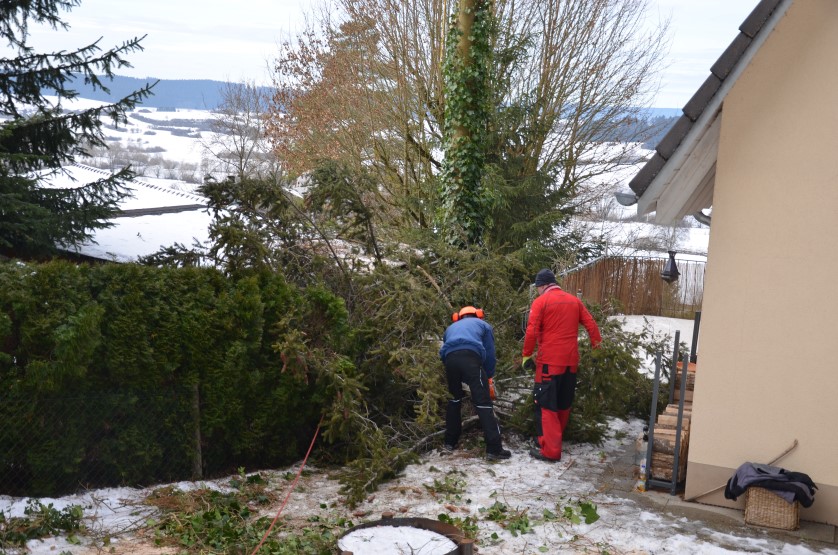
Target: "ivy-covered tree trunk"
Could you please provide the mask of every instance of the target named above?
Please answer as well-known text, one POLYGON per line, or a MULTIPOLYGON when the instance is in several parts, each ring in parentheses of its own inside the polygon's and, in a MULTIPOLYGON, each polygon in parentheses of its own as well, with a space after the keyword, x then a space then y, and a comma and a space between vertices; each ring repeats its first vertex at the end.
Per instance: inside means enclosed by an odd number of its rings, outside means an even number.
POLYGON ((491 111, 489 103, 491 98, 489 75, 492 55, 490 37, 492 30, 493 7, 491 0, 460 0, 456 18, 452 18, 452 27, 448 38, 443 72, 445 83, 444 160, 441 178, 441 203, 440 228, 445 231, 449 243, 461 245, 481 244, 484 232, 489 226, 491 198, 483 183, 488 127, 491 111))

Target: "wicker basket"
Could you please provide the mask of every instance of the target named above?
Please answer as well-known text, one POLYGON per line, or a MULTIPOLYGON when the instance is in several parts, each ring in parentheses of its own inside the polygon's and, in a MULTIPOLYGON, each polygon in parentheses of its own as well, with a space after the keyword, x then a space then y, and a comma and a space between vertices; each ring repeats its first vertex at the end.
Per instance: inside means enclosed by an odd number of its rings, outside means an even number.
POLYGON ((778 495, 767 489, 753 486, 746 489, 745 512, 744 520, 748 524, 788 530, 796 530, 799 526, 799 501, 790 503, 778 495))

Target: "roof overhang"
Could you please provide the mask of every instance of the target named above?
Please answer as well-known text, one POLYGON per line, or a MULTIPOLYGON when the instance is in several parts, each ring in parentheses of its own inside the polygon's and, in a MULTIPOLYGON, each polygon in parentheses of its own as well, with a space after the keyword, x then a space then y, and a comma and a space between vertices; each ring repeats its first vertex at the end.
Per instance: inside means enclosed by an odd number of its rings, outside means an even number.
POLYGON ((684 109, 684 114, 657 147, 656 152, 629 185, 638 197, 637 206, 639 216, 655 211, 654 222, 662 224, 672 224, 687 216, 712 206, 724 99, 779 21, 783 17, 793 0, 763 0, 748 18, 759 19, 761 10, 770 14, 759 23, 753 36, 748 36, 749 20, 740 27, 741 32, 713 68, 710 76, 684 109), (731 68, 724 68, 726 57, 733 60, 731 68))

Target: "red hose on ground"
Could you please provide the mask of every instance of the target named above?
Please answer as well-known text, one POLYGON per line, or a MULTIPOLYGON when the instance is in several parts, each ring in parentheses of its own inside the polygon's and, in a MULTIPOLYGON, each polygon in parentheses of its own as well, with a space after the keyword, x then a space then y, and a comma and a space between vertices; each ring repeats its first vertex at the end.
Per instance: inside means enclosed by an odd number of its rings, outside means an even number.
POLYGON ((283 503, 279 509, 276 515, 259 543, 250 555, 255 555, 264 543, 286 505, 299 479, 314 445, 316 439, 323 419, 322 415, 320 421, 318 424, 307 452, 283 503))

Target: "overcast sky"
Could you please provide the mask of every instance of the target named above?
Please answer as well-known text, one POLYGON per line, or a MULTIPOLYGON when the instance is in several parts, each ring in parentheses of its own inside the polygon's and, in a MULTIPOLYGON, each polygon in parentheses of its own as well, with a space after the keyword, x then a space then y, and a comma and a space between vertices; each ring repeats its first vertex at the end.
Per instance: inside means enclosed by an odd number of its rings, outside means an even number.
MULTIPOLYGON (((118 72, 122 75, 171 79, 253 80, 269 84, 268 64, 275 56, 278 44, 301 26, 304 12, 313 0, 83 0, 81 5, 63 16, 72 27, 69 32, 32 28, 33 44, 41 50, 69 49, 85 45, 103 36, 102 46, 109 47, 135 36, 148 35, 144 41, 145 51, 128 57, 134 68, 118 72)), ((709 68, 738 33, 738 27, 756 4, 758 0, 649 0, 651 19, 671 17, 671 47, 667 66, 663 73, 660 91, 654 103, 656 107, 681 108, 709 74, 709 68)))

